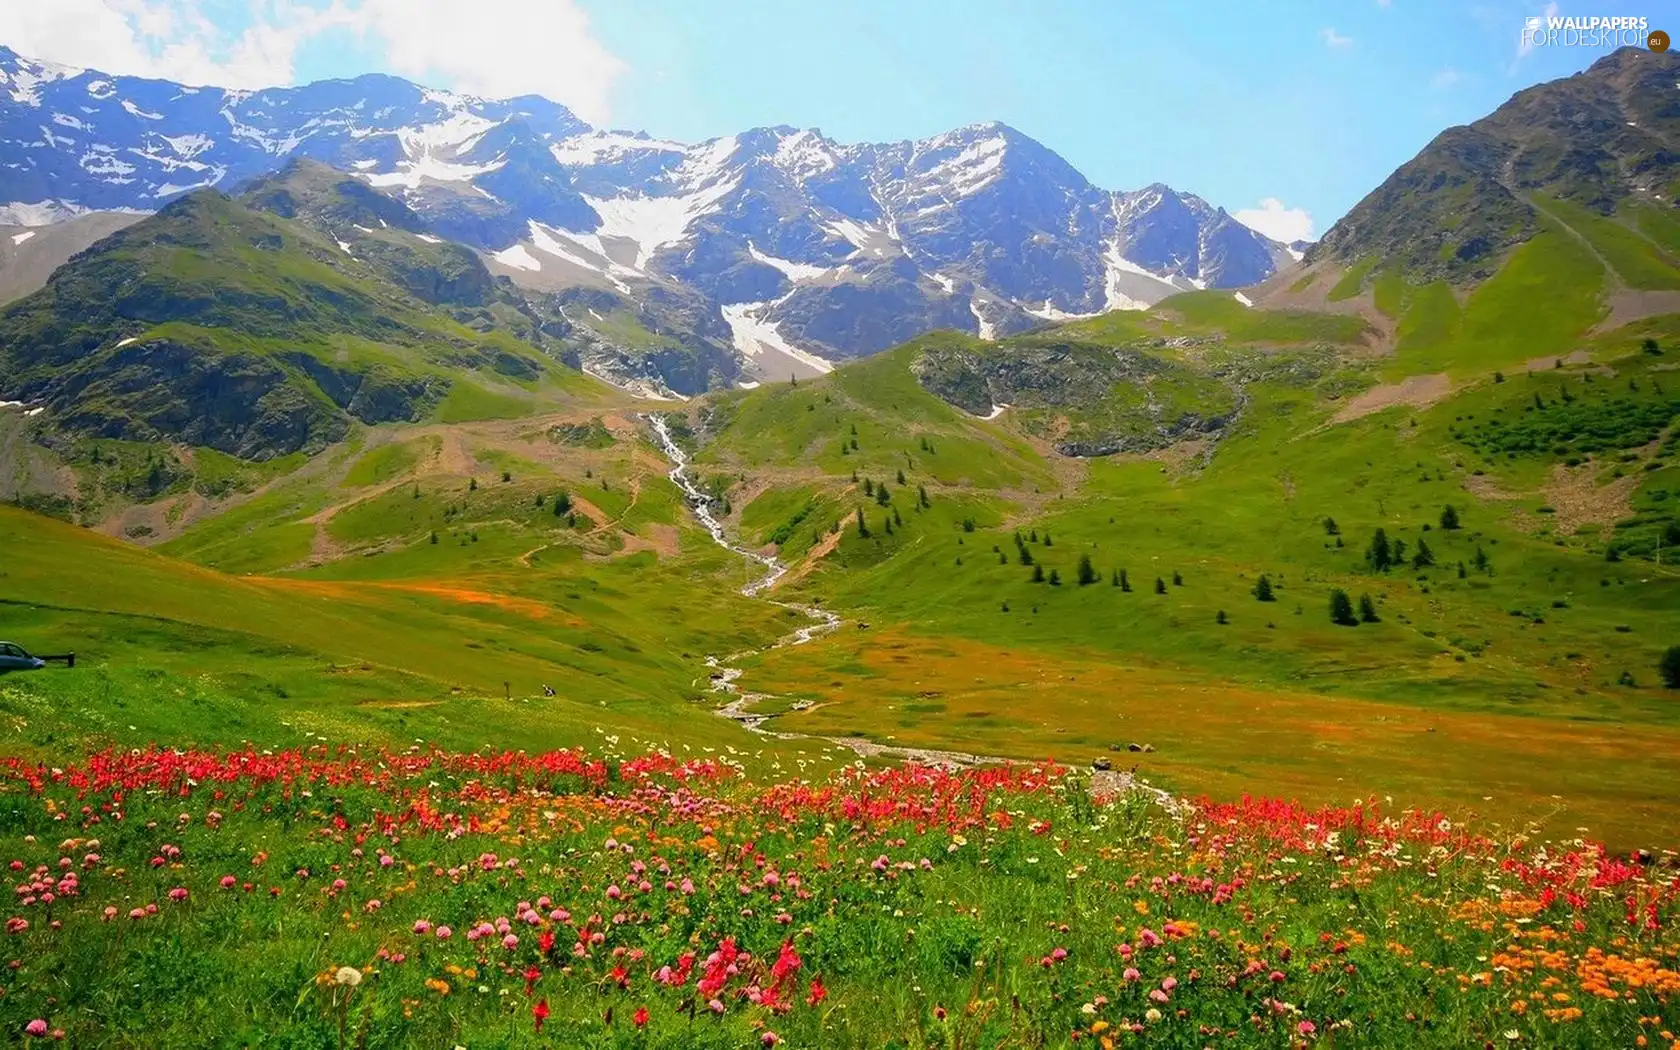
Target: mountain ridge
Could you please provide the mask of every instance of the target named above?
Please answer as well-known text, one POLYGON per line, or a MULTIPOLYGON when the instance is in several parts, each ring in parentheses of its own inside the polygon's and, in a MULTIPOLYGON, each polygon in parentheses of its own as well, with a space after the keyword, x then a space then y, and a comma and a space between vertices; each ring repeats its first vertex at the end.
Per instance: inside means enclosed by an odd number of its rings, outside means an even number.
POLYGON ((298 155, 331 164, 404 201, 440 235, 484 251, 493 270, 535 288, 594 286, 643 302, 653 287, 685 286, 704 297, 750 372, 764 379, 821 370, 829 361, 874 353, 928 328, 953 326, 986 338, 1115 307, 1145 306, 1182 289, 1251 285, 1274 272, 1289 251, 1240 224, 1221 208, 1158 184, 1135 191, 1100 190, 1051 149, 999 121, 973 124, 925 139, 846 145, 789 125, 757 128, 691 145, 591 128, 559 104, 537 96, 494 99, 436 91, 384 73, 253 92, 195 87, 36 63, 0 46, 0 142, 18 148, 22 161, 0 172, 0 218, 28 224, 90 210, 150 210, 191 187, 231 188, 298 155))

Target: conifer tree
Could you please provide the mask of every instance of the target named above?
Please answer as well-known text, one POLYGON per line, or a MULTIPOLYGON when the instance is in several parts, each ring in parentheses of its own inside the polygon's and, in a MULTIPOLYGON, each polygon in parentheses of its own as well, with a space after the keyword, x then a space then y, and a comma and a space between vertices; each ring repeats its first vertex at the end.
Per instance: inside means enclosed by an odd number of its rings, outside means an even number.
POLYGON ((1174 586, 1183 586, 1183 578, 1179 572, 1175 570, 1172 575, 1172 582, 1174 586))
POLYGON ((1052 569, 1049 575, 1048 582, 1053 586, 1059 586, 1061 582, 1058 570, 1052 569))
POLYGON ((1272 602, 1276 600, 1268 575, 1262 574, 1258 579, 1253 589, 1254 595, 1259 602, 1272 602))
POLYGON ((1359 601, 1359 619, 1365 623, 1378 623, 1379 619, 1375 605, 1369 594, 1362 594, 1359 601))
POLYGON ((1440 516, 1440 527, 1446 530, 1456 530, 1461 527, 1458 512, 1452 505, 1446 505, 1443 509, 1440 516))
POLYGON ((1082 554, 1079 560, 1077 570, 1077 582, 1079 586, 1087 586, 1096 582, 1101 578, 1094 568, 1088 554, 1082 554))
POLYGON ((1155 579, 1155 593, 1158 595, 1163 595, 1167 593, 1167 587, 1164 581, 1160 576, 1155 579))
POLYGON ((1033 572, 1031 577, 1031 581, 1037 583, 1043 582, 1045 577, 1042 566, 1035 564, 1033 567, 1033 572))
POLYGON ((1128 593, 1132 591, 1132 587, 1130 583, 1127 571, 1122 568, 1119 573, 1119 585, 1123 593, 1128 593))
POLYGON ((868 538, 870 534, 864 515, 863 509, 859 507, 856 512, 856 523, 858 534, 861 538, 868 538))
POLYGON ((1417 549, 1412 558, 1412 564, 1415 569, 1423 569, 1434 565, 1435 561, 1433 553, 1427 542, 1420 538, 1417 549))
POLYGON ((1384 529, 1378 527, 1375 532, 1366 553, 1366 561, 1374 571, 1386 572, 1391 566, 1393 561, 1391 548, 1384 529))
POLYGON ((1340 588, 1332 590, 1330 598, 1330 618, 1334 624, 1344 626, 1356 626, 1358 621, 1355 617, 1352 604, 1346 592, 1340 588))

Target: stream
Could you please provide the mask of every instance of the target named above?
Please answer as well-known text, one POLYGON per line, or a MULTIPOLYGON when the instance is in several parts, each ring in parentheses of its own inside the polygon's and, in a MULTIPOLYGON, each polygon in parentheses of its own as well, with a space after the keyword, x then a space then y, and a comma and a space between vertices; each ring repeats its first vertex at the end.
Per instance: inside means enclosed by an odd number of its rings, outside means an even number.
MULTIPOLYGON (((718 545, 763 567, 764 574, 741 588, 742 595, 803 614, 814 621, 763 649, 754 649, 724 656, 708 656, 704 662, 711 671, 711 690, 732 696, 730 702, 714 713, 737 722, 750 731, 779 739, 815 741, 847 748, 862 757, 887 757, 946 767, 965 767, 1010 760, 962 752, 884 745, 862 737, 834 737, 769 730, 764 725, 775 716, 747 710, 760 702, 780 699, 773 694, 742 692, 737 683, 744 671, 736 662, 772 648, 805 644, 840 627, 842 620, 837 614, 816 606, 779 601, 763 595, 788 573, 790 566, 773 556, 750 550, 731 541, 713 509, 714 499, 689 476, 689 457, 672 437, 663 417, 644 414, 666 457, 674 464, 667 477, 683 491, 687 507, 718 545)), ((816 705, 806 701, 795 702, 791 710, 806 710, 816 705)))

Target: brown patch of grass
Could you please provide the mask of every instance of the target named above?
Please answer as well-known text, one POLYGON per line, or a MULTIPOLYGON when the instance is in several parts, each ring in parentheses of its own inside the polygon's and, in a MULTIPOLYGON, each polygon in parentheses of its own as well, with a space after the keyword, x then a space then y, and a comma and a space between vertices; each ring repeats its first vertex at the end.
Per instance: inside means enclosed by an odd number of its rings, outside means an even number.
POLYGON ((558 617, 570 626, 584 626, 583 621, 567 616, 551 606, 536 600, 517 596, 490 592, 444 582, 342 581, 309 580, 284 577, 251 577, 249 581, 258 585, 303 592, 340 600, 346 599, 375 600, 379 592, 391 592, 418 594, 460 604, 489 606, 535 620, 546 620, 558 617))
POLYGON ((1631 498, 1641 479, 1638 473, 1630 473, 1600 485, 1597 476, 1598 464, 1586 463, 1575 467, 1560 464, 1554 467, 1551 477, 1542 491, 1547 505, 1554 509, 1552 518, 1560 535, 1572 535, 1585 526, 1601 526, 1608 530, 1617 522, 1632 516, 1631 498))
POLYGON ((818 698, 822 706, 778 717, 773 727, 825 735, 864 735, 893 745, 954 748, 1026 759, 1054 758, 1083 765, 1119 745, 1118 761, 1185 792, 1227 797, 1253 793, 1345 804, 1355 798, 1391 793, 1402 804, 1443 807, 1511 822, 1543 820, 1560 835, 1584 824, 1614 844, 1633 845, 1680 839, 1680 731, 1648 725, 1631 734, 1622 726, 1427 708, 1299 692, 1267 691, 1153 667, 1117 665, 1108 655, 1013 649, 953 638, 927 638, 889 627, 861 636, 848 632, 792 650, 773 650, 747 672, 747 688, 818 698), (939 687, 944 709, 934 714, 909 711, 923 689, 939 687), (1156 751, 1137 755, 1123 749, 1130 743, 1150 743, 1156 751))
POLYGON ((1348 422, 1399 404, 1422 408, 1442 399, 1452 392, 1452 383, 1449 375, 1445 372, 1408 377, 1399 382, 1375 386, 1348 400, 1335 415, 1332 422, 1337 423, 1348 422))

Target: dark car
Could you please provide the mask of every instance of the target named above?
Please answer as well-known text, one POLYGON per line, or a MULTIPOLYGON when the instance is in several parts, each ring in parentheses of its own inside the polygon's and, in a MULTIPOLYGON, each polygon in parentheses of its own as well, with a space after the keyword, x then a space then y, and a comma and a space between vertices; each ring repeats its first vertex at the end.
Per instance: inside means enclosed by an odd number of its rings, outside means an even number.
POLYGON ((0 674, 15 671, 29 671, 43 669, 49 660, 63 661, 67 666, 74 667, 74 654, 37 657, 31 655, 19 645, 10 642, 0 641, 0 674))

